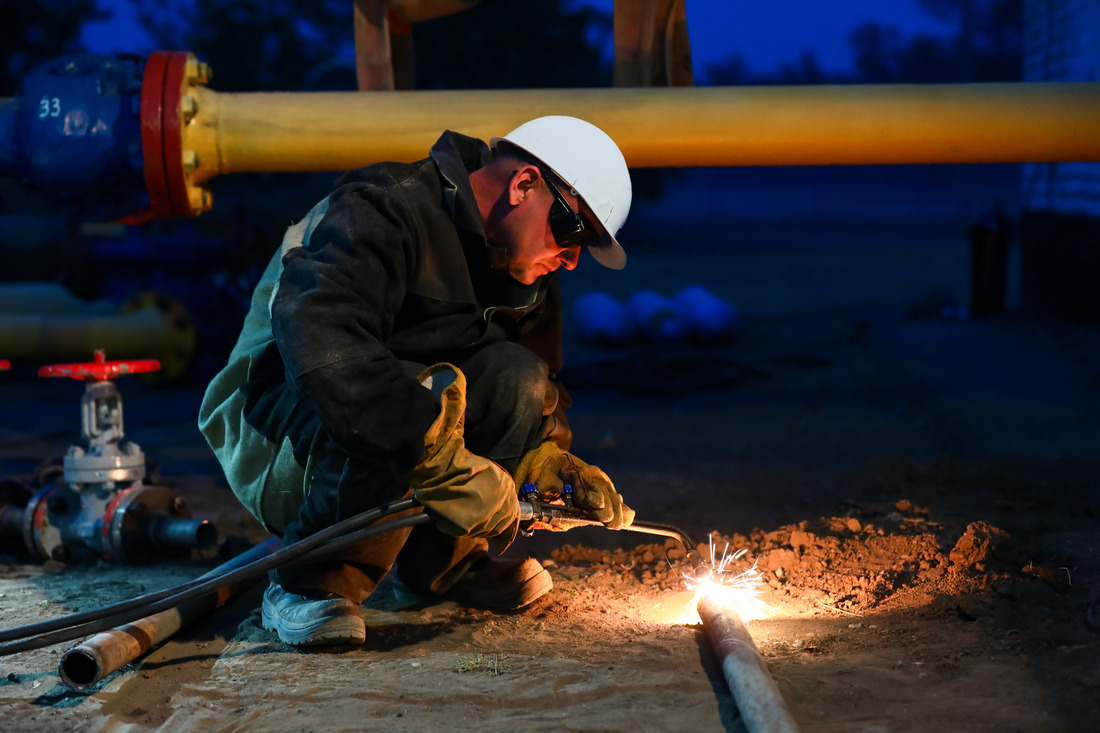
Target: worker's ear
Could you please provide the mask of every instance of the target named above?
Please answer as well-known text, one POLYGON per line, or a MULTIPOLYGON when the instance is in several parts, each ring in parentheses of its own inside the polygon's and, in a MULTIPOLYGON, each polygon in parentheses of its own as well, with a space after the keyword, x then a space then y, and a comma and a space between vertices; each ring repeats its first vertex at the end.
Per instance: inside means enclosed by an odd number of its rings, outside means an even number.
POLYGON ((541 176, 539 169, 534 165, 526 164, 515 170, 509 182, 509 200, 512 206, 516 206, 530 195, 537 189, 541 176))

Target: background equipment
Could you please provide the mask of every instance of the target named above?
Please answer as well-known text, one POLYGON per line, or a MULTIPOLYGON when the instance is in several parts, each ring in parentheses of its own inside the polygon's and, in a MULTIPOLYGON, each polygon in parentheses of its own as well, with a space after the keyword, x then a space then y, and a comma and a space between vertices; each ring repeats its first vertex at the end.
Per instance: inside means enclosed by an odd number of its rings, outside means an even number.
POLYGON ((62 562, 87 561, 102 558, 110 562, 131 563, 148 561, 157 556, 189 554, 192 549, 209 549, 217 543, 218 531, 210 521, 191 518, 186 498, 170 488, 146 484, 146 458, 135 442, 124 441, 122 399, 111 379, 127 374, 156 371, 161 367, 156 360, 107 361, 103 351, 97 350, 93 362, 44 366, 38 372, 42 377, 69 377, 87 382, 81 402, 81 445, 71 446, 63 459, 64 481, 45 484, 26 501, 13 489, 0 496, 0 536, 20 537, 27 550, 36 557, 62 562))

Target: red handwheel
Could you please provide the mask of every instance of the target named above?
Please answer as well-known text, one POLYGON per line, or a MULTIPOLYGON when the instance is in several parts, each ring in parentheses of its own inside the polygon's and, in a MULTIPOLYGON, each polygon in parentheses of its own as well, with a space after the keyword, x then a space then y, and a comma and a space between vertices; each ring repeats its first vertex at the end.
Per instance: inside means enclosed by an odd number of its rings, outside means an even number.
POLYGON ((78 380, 99 382, 113 379, 123 375, 157 371, 161 368, 158 360, 152 359, 113 361, 107 362, 104 350, 95 350, 94 355, 94 361, 85 363, 47 365, 39 368, 38 377, 67 377, 78 380))

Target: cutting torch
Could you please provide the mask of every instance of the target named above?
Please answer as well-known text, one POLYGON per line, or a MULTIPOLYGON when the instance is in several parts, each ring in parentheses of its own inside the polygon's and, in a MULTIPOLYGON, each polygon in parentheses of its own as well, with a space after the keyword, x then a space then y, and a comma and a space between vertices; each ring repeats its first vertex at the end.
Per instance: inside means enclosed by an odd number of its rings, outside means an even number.
MULTIPOLYGON (((561 504, 543 502, 538 497, 538 488, 533 484, 524 484, 520 489, 521 498, 519 502, 520 516, 520 532, 528 537, 537 529, 563 531, 579 527, 606 527, 603 523, 575 506, 572 500, 571 485, 566 484, 563 490, 561 504)), ((622 530, 667 537, 677 540, 683 547, 697 577, 709 576, 709 567, 697 549, 697 544, 682 530, 672 525, 636 520, 622 530)))

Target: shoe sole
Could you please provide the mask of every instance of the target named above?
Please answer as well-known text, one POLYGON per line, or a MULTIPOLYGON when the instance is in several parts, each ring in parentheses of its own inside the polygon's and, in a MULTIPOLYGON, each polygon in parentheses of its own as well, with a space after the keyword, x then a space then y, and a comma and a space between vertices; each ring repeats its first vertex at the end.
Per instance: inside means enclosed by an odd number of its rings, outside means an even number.
POLYGON ((263 609, 262 614, 262 626, 266 630, 275 632, 282 642, 294 646, 331 645, 344 644, 361 644, 365 642, 365 624, 362 619, 349 616, 323 619, 306 624, 291 624, 274 616, 263 609))
POLYGON ((537 574, 530 579, 524 587, 524 593, 519 600, 522 601, 515 607, 516 610, 526 607, 551 591, 553 587, 553 582, 551 574, 543 568, 542 572, 537 574))

